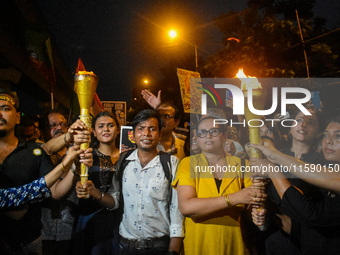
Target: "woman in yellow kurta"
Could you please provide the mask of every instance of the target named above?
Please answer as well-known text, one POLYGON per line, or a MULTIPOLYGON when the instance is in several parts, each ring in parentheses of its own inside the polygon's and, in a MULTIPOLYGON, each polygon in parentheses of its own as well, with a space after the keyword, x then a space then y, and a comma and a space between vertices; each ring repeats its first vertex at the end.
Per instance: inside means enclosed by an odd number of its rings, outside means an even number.
POLYGON ((231 156, 226 156, 223 149, 224 144, 227 137, 225 131, 225 125, 218 125, 214 126, 213 118, 207 117, 199 122, 197 129, 198 143, 202 150, 201 154, 185 158, 180 163, 178 168, 176 180, 173 183, 173 187, 177 188, 179 201, 179 206, 182 214, 186 216, 185 223, 185 230, 186 234, 183 243, 184 251, 184 255, 224 255, 228 254, 233 255, 249 253, 244 244, 241 233, 239 221, 241 213, 243 209, 243 204, 258 204, 264 201, 266 196, 263 189, 253 186, 250 179, 245 177, 241 169, 241 159, 231 156), (217 171, 217 169, 222 169, 222 171, 217 171))

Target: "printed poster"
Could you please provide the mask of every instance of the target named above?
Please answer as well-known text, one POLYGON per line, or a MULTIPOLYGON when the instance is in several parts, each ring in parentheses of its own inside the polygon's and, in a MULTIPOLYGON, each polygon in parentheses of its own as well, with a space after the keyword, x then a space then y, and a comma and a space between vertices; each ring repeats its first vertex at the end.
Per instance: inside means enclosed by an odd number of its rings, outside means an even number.
POLYGON ((119 149, 120 153, 121 153, 128 150, 135 149, 136 147, 135 140, 134 142, 133 135, 133 128, 130 126, 121 126, 120 139, 120 144, 119 149))
POLYGON ((203 91, 198 88, 202 88, 200 76, 201 75, 197 72, 190 71, 178 68, 177 69, 177 74, 179 81, 182 100, 184 109, 184 113, 189 113, 198 114, 200 113, 201 105, 201 96, 202 92, 203 91), (194 84, 191 84, 193 86, 190 86, 190 81, 194 84))
POLYGON ((122 101, 102 101, 102 102, 104 109, 111 113, 114 113, 116 116, 120 124, 120 126, 122 126, 126 125, 126 102, 122 101))

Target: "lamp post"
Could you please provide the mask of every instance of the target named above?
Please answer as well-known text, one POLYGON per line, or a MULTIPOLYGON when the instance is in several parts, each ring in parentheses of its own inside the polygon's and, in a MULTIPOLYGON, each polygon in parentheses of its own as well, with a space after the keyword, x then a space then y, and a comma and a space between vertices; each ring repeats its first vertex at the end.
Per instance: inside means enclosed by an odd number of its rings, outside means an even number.
MULTIPOLYGON (((194 47, 195 59, 195 71, 198 72, 198 55, 197 44, 194 44, 189 42, 182 38, 181 39, 182 41, 194 47)), ((168 35, 172 41, 178 37, 178 34, 176 30, 174 29, 172 29, 168 31, 168 35)))

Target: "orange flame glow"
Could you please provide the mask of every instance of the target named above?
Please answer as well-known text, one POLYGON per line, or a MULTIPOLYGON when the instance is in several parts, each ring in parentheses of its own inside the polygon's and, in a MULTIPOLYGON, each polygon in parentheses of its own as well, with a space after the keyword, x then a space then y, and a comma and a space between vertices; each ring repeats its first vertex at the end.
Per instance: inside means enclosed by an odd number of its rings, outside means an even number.
POLYGON ((86 71, 85 67, 81 59, 82 58, 78 58, 78 62, 76 70, 76 75, 90 75, 97 76, 91 71, 86 71))
POLYGON ((256 77, 249 76, 245 74, 244 75, 243 68, 240 68, 238 74, 237 72, 236 77, 240 79, 241 81, 241 88, 242 90, 255 89, 262 89, 261 84, 262 83, 259 83, 256 77))

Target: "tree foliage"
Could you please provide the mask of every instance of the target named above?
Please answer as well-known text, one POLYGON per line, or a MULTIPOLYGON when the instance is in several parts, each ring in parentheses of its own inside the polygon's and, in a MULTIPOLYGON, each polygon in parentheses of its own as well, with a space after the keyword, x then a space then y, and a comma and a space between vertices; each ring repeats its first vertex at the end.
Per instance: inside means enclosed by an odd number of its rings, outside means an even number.
POLYGON ((328 74, 335 73, 338 69, 338 55, 333 51, 335 41, 325 38, 314 40, 310 40, 319 35, 326 32, 325 23, 325 19, 314 17, 312 10, 314 1, 304 0, 283 0, 279 1, 271 0, 249 0, 249 7, 244 10, 239 12, 231 11, 221 16, 215 20, 215 24, 223 34, 223 41, 224 47, 214 55, 209 58, 201 73, 206 77, 234 77, 240 67, 245 68, 245 73, 259 77, 307 77, 303 47, 296 17, 295 9, 298 10, 303 37, 306 42, 304 46, 307 53, 310 72, 310 77, 322 77, 328 74), (239 42, 234 38, 238 38, 239 42))

